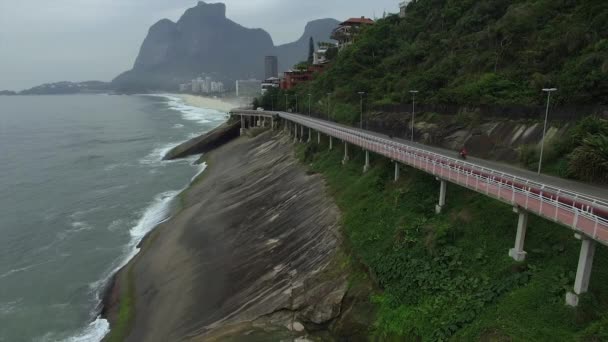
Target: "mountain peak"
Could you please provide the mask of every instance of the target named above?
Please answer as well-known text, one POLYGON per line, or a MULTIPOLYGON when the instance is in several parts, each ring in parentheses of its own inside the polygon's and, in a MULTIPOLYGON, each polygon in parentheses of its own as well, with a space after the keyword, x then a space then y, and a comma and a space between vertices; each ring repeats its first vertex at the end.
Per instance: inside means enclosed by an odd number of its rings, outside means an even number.
POLYGON ((196 6, 186 11, 194 12, 200 17, 219 17, 226 18, 226 7, 224 3, 207 3, 203 1, 199 1, 196 6))

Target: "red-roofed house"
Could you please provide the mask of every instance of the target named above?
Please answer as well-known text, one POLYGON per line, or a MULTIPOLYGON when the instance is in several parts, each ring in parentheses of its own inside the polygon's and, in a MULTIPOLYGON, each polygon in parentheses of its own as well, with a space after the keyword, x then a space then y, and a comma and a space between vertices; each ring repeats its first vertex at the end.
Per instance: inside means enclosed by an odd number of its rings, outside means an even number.
POLYGON ((339 25, 332 33, 331 38, 338 42, 339 49, 349 45, 354 41, 356 36, 359 32, 361 27, 365 25, 370 25, 374 24, 374 20, 364 17, 358 18, 351 18, 339 24, 339 25))

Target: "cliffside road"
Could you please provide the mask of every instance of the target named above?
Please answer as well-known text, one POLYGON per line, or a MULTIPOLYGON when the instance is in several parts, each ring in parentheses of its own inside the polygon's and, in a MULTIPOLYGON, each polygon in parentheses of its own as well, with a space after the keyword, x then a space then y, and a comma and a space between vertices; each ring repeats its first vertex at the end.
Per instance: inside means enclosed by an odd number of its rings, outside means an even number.
MULTIPOLYGON (((599 185, 584 183, 543 174, 539 175, 535 172, 499 162, 472 157, 468 157, 466 162, 483 167, 490 168, 498 171, 560 188, 598 198, 604 201, 608 202, 608 187, 599 185)), ((453 151, 442 148, 417 143, 402 139, 390 138, 383 134, 371 131, 363 130, 340 124, 331 122, 331 125, 355 130, 363 132, 385 139, 394 141, 406 146, 410 146, 439 154, 449 158, 458 158, 458 151, 453 151)), ((306 119, 324 123, 330 123, 330 122, 304 116, 306 119)))
MULTIPOLYGON (((603 188, 548 176, 540 175, 503 164, 475 159, 463 161, 456 157, 455 152, 389 138, 382 134, 354 128, 340 124, 297 114, 281 112, 256 111, 236 109, 230 113, 243 116, 242 122, 247 123, 246 117, 261 116, 286 120, 286 128, 302 141, 302 136, 310 135, 314 131, 344 141, 345 162, 349 160, 348 147, 349 143, 362 148, 366 151, 366 163, 364 170, 369 168, 369 153, 376 153, 392 159, 396 162, 416 168, 436 176, 440 181, 439 202, 435 210, 440 213, 446 202, 446 186, 448 181, 457 184, 514 206, 521 213, 521 230, 524 234, 528 212, 562 224, 594 240, 608 245, 608 192, 603 188)), ((396 163, 395 178, 399 176, 399 165, 396 163)), ((522 260, 522 256, 513 258, 522 260)))
MULTIPOLYGON (((294 141, 312 141, 314 130, 320 143, 320 134, 329 135, 331 149, 333 137, 343 141, 344 155, 343 164, 349 161, 349 145, 358 146, 365 151, 364 173, 370 168, 370 154, 375 153, 391 159, 395 162, 395 180, 399 180, 400 164, 415 168, 434 176, 439 182, 439 196, 435 211, 441 213, 447 202, 447 183, 453 183, 513 206, 515 212, 519 216, 514 247, 507 253, 516 261, 523 261, 526 257, 524 246, 529 214, 534 214, 572 229, 576 237, 582 241, 574 289, 566 295, 566 303, 571 306, 578 306, 580 294, 587 292, 597 241, 608 246, 608 191, 603 188, 534 173, 498 163, 475 159, 464 161, 456 157, 456 152, 389 138, 384 135, 302 115, 283 112, 256 111, 237 109, 230 112, 234 115, 240 115, 242 126, 252 122, 251 117, 272 118, 273 129, 277 118, 285 120, 283 128, 296 137, 294 141)), ((265 120, 252 120, 258 123, 265 120)))

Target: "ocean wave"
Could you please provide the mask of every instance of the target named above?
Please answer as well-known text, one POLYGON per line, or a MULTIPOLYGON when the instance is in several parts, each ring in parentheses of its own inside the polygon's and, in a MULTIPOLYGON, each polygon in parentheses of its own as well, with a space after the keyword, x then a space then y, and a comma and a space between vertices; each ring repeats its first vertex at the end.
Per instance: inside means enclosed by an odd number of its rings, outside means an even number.
POLYGON ((186 127, 182 124, 175 124, 173 127, 173 128, 178 129, 180 129, 186 127))
MULTIPOLYGON (((134 257, 138 254, 140 249, 137 247, 144 237, 157 226, 170 218, 171 212, 171 204, 175 197, 183 190, 171 191, 164 192, 156 196, 152 202, 142 212, 139 218, 129 232, 131 238, 125 249, 125 257, 99 280, 89 284, 89 289, 95 296, 97 303, 101 303, 104 288, 113 274, 117 272, 123 267, 134 257)), ((76 336, 66 339, 65 342, 101 341, 110 330, 109 324, 107 320, 97 317, 98 318, 76 336)), ((121 220, 114 220, 107 229, 109 229, 115 226, 119 226, 124 222, 121 220)))
POLYGON ((74 233, 82 231, 91 230, 94 228, 86 222, 79 221, 75 221, 77 222, 72 222, 71 225, 73 229, 69 230, 69 232, 74 233))
POLYGON ((226 121, 227 113, 217 110, 187 105, 181 98, 169 95, 157 95, 160 97, 166 99, 168 108, 175 111, 180 112, 184 120, 196 122, 200 124, 206 124, 226 121))
POLYGON ((21 302, 22 302, 23 298, 22 298, 17 299, 17 300, 5 303, 0 303, 0 315, 7 315, 13 313, 18 309, 21 302))
POLYGON ((207 167, 207 163, 203 163, 199 165, 199 170, 195 176, 191 178, 191 183, 195 181, 206 169, 207 167))
POLYGON ((10 270, 0 275, 0 279, 3 279, 12 275, 26 271, 36 267, 44 265, 54 261, 54 259, 50 259, 52 260, 47 260, 43 262, 38 263, 22 267, 10 270))
POLYGON ((65 339, 64 342, 83 342, 100 341, 109 333, 110 329, 110 325, 108 321, 99 317, 91 323, 79 333, 75 336, 65 339))
POLYGON ((167 161, 163 160, 166 154, 175 147, 181 143, 169 143, 169 144, 156 148, 146 156, 138 161, 140 164, 150 166, 157 167, 167 163, 173 162, 175 161, 167 161))

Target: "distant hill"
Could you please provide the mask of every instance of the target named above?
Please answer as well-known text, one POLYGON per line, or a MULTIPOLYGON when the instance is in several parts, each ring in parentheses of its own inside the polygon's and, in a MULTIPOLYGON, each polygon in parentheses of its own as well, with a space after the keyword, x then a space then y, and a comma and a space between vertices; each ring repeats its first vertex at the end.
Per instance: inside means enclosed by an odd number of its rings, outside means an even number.
POLYGON ((132 69, 120 75, 113 80, 113 85, 118 91, 173 90, 179 84, 203 73, 216 75, 216 79, 222 80, 230 86, 235 79, 262 78, 264 74, 264 55, 278 55, 280 63, 284 69, 306 58, 308 50, 308 40, 311 35, 316 40, 328 40, 331 31, 339 21, 331 19, 325 19, 314 21, 308 24, 302 37, 296 42, 275 47, 270 35, 264 30, 246 28, 226 18, 226 6, 222 3, 208 4, 202 1, 195 7, 188 9, 176 23, 166 19, 161 20, 151 27, 132 69))
POLYGON ((91 93, 102 93, 111 91, 110 87, 110 83, 97 81, 73 82, 63 81, 61 82, 49 83, 41 85, 19 92, 18 95, 53 95, 68 94, 91 93))
POLYGON ((14 91, 7 90, 4 90, 0 91, 0 96, 5 96, 16 95, 18 94, 14 91))

